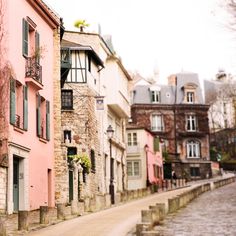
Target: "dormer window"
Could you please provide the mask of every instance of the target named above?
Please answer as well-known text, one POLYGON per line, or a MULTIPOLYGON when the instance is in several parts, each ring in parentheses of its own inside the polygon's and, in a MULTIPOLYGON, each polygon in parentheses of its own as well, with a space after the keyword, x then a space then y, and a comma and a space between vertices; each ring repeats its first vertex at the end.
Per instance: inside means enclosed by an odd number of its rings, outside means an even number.
POLYGON ((186 97, 187 103, 194 103, 194 92, 187 92, 186 97))
POLYGON ((161 99, 161 87, 160 87, 156 85, 152 85, 149 89, 150 89, 150 97, 151 103, 160 103, 161 99))
POLYGON ((189 83, 185 84, 182 88, 184 92, 184 98, 183 102, 186 103, 193 104, 197 102, 196 91, 196 90, 198 86, 196 84, 192 83, 189 83))
POLYGON ((153 90, 155 91, 151 91, 151 95, 152 103, 159 103, 160 101, 160 91, 159 91, 153 90))

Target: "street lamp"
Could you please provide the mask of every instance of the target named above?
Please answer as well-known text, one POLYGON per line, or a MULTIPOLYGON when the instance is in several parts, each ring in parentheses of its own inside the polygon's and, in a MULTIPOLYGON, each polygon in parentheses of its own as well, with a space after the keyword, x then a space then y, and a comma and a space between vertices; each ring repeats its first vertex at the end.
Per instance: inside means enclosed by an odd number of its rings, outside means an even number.
POLYGON ((115 202, 114 184, 113 182, 114 178, 114 159, 112 157, 112 139, 114 132, 114 131, 111 125, 109 125, 107 129, 107 135, 109 139, 110 147, 110 178, 109 193, 111 196, 111 204, 114 204, 115 202))
POLYGON ((145 148, 146 158, 146 168, 147 174, 146 179, 147 177, 146 182, 146 186, 148 187, 150 184, 149 180, 148 167, 148 158, 149 146, 147 144, 143 147, 145 148))

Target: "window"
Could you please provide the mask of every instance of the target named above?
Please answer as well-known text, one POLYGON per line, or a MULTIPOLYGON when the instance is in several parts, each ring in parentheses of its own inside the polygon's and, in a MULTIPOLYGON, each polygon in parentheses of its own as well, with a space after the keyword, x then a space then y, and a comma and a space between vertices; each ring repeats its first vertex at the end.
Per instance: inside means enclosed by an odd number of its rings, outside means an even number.
POLYGON ((140 161, 127 161, 127 175, 130 177, 140 177, 140 161))
POLYGON ((196 131, 197 127, 196 116, 194 115, 187 115, 187 131, 196 131))
POLYGON ((188 141, 187 144, 187 158, 200 158, 200 143, 197 141, 188 141))
POLYGON ((154 131, 162 131, 164 130, 164 126, 163 117, 162 115, 152 115, 151 120, 151 130, 154 131))
POLYGON ((91 168, 91 172, 94 173, 96 172, 96 168, 95 155, 95 151, 92 149, 91 148, 90 154, 91 168))
POLYGON ((199 177, 200 175, 200 168, 198 167, 190 167, 190 175, 193 177, 199 177))
POLYGON ((64 130, 64 143, 68 142, 71 143, 71 131, 69 130, 64 130))
MULTIPOLYGON (((87 82, 86 64, 86 57, 87 57, 85 53, 81 51, 75 50, 71 50, 71 68, 68 74, 66 82, 79 83, 85 83, 87 82)), ((91 64, 90 62, 87 66, 87 67, 92 65, 91 64)), ((90 69, 91 71, 91 67, 87 69, 90 69)))
POLYGON ((153 90, 155 91, 151 91, 151 99, 152 103, 159 103, 160 101, 160 91, 159 91, 153 90))
POLYGON ((137 146, 137 133, 128 133, 128 146, 137 146))
POLYGON ((38 32, 36 30, 36 25, 33 21, 33 20, 28 17, 27 18, 27 19, 22 18, 22 52, 23 56, 28 57, 35 57, 36 60, 39 64, 39 60, 40 56, 39 57, 40 49, 40 36, 38 32))
POLYGON ((73 108, 73 91, 71 90, 63 90, 62 89, 61 94, 62 109, 72 110, 73 108))
POLYGON ((36 96, 36 118, 37 132, 37 136, 41 138, 45 139, 49 141, 50 139, 50 102, 48 101, 38 93, 36 96))
POLYGON ((10 83, 10 123, 16 127, 22 129, 27 130, 28 128, 28 87, 23 85, 19 82, 11 78, 10 83))
POLYGON ((194 92, 187 92, 187 103, 194 103, 194 92))

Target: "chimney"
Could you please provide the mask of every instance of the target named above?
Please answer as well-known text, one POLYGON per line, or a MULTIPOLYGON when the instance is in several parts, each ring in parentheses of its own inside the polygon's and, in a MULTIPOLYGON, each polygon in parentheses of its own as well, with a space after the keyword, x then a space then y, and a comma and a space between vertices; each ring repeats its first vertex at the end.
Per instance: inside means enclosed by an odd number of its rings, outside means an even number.
POLYGON ((168 85, 176 86, 177 80, 177 76, 174 74, 173 74, 169 76, 168 79, 168 85))

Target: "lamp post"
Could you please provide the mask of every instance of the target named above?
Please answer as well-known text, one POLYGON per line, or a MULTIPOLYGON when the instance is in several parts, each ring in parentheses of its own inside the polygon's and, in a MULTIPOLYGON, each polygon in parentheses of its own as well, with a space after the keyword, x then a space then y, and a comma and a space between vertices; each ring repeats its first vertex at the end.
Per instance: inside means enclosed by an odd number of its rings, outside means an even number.
POLYGON ((146 158, 146 168, 147 174, 146 179, 147 177, 146 182, 146 187, 149 187, 150 183, 149 181, 148 166, 148 158, 149 146, 146 144, 144 148, 145 148, 146 158))
POLYGON ((107 135, 109 139, 110 147, 110 178, 109 193, 111 196, 111 204, 114 204, 115 202, 114 182, 113 184, 114 177, 114 159, 112 157, 112 139, 114 132, 114 131, 111 125, 109 125, 107 129, 107 135))

